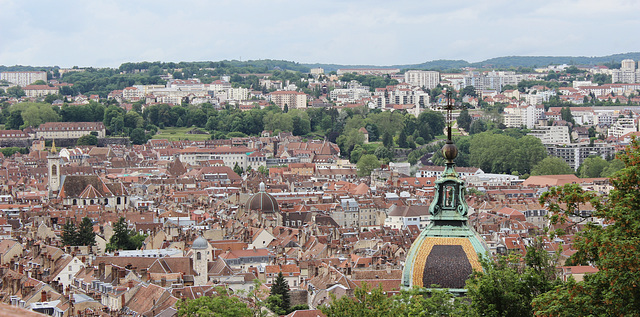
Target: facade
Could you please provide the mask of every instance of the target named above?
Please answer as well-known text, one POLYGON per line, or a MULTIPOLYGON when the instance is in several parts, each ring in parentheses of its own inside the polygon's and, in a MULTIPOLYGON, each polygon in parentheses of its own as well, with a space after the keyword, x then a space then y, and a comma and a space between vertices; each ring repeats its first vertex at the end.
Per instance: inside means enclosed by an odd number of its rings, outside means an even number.
POLYGON ((619 119, 610 127, 608 131, 608 135, 618 138, 628 133, 638 131, 638 127, 633 118, 628 118, 624 117, 619 119))
POLYGON ((79 138, 83 136, 91 134, 91 132, 96 132, 98 138, 104 138, 106 133, 105 125, 101 122, 48 122, 40 125, 36 130, 36 138, 38 139, 42 138, 47 139, 79 138))
POLYGON ((435 88, 440 82, 440 73, 436 71, 409 70, 405 72, 405 82, 410 84, 414 86, 417 86, 429 89, 435 88))
POLYGON ((562 145, 558 144, 546 145, 547 152, 551 156, 555 156, 561 158, 571 166, 575 170, 577 170, 584 160, 589 156, 596 155, 606 159, 615 155, 615 148, 611 145, 603 143, 596 143, 592 145, 588 143, 572 143, 562 145))
POLYGON ((283 110, 286 104, 289 109, 307 108, 307 96, 304 92, 290 91, 276 91, 269 94, 270 101, 274 102, 274 103, 283 110))
POLYGON ((13 84, 23 87, 31 84, 39 80, 47 82, 47 77, 46 72, 42 71, 26 71, 22 72, 0 72, 0 80, 5 80, 13 84))
POLYGON ((179 157, 180 161, 186 164, 197 165, 203 162, 214 160, 222 160, 225 166, 232 168, 234 168, 236 164, 245 170, 249 162, 249 155, 252 151, 251 149, 244 147, 233 147, 223 146, 216 148, 190 148, 184 149, 180 152, 179 157))
POLYGON ((58 87, 53 87, 46 85, 28 85, 22 88, 25 93, 25 96, 31 98, 43 97, 49 95, 56 94, 60 91, 58 87))
POLYGON ((569 130, 568 126, 540 126, 531 130, 531 131, 528 135, 534 136, 540 139, 543 144, 569 144, 570 142, 569 130))

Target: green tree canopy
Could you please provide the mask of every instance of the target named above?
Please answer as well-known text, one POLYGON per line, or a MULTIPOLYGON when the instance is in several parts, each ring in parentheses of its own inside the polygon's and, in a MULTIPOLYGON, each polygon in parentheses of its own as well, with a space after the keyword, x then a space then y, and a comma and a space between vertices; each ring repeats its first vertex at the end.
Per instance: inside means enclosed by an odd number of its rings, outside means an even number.
POLYGON ((535 300, 533 304, 537 314, 547 316, 640 316, 640 260, 640 195, 640 141, 634 138, 631 144, 618 157, 626 166, 610 179, 614 189, 610 191, 607 197, 601 197, 597 193, 585 191, 577 184, 568 184, 564 186, 552 188, 540 197, 540 203, 548 206, 552 225, 566 223, 570 217, 575 217, 584 203, 590 203, 595 210, 592 216, 602 219, 603 226, 589 221, 573 240, 573 246, 577 251, 572 257, 576 263, 593 263, 600 271, 585 276, 583 281, 577 282, 573 281, 544 294, 535 300))
POLYGON ((362 177, 367 176, 369 176, 373 170, 380 167, 380 163, 376 156, 372 154, 364 154, 360 159, 357 164, 357 175, 362 177))
POLYGON ((282 272, 279 272, 274 282, 271 287, 270 291, 270 295, 267 301, 268 302, 267 306, 275 313, 279 315, 285 315, 291 312, 290 297, 290 290, 288 284, 284 278, 282 272))
POLYGON ((548 156, 534 166, 531 172, 531 176, 544 175, 555 175, 574 174, 574 170, 562 159, 557 157, 548 156))
POLYGON ((177 315, 181 317, 207 317, 211 316, 232 317, 248 317, 253 315, 247 304, 243 303, 239 298, 229 295, 227 291, 221 287, 217 287, 216 290, 218 294, 213 296, 203 296, 193 300, 181 300, 176 303, 177 315))
POLYGON ((97 145, 98 143, 98 139, 96 136, 89 134, 90 135, 85 135, 79 138, 78 139, 76 143, 78 146, 89 145, 97 145))
POLYGON ((592 156, 585 159, 581 165, 578 170, 578 176, 582 178, 592 178, 601 177, 604 170, 609 164, 606 160, 598 156, 592 156))

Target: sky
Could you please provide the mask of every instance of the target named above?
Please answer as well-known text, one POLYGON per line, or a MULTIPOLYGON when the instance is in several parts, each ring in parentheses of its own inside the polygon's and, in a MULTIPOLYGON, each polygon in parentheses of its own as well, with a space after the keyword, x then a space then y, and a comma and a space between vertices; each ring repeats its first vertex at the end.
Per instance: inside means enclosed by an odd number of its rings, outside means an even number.
POLYGON ((442 59, 461 59, 472 63, 503 56, 597 56, 640 51, 636 37, 640 28, 640 0, 416 0, 412 1, 342 0, 311 1, 301 0, 184 0, 178 1, 152 0, 75 0, 47 1, 0 0, 0 65, 116 67, 125 62, 156 61, 168 62, 273 59, 309 63, 328 63, 348 65, 376 65, 380 66, 413 64, 442 59))

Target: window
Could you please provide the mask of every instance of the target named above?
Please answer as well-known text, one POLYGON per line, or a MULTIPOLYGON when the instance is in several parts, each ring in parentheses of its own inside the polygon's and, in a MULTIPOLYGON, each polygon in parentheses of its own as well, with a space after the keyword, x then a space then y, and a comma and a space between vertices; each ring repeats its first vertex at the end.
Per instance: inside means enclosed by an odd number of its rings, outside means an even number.
POLYGON ((201 252, 197 252, 196 257, 197 260, 201 260, 201 252))
POLYGON ((72 267, 71 264, 68 268, 69 271, 72 271, 72 267))

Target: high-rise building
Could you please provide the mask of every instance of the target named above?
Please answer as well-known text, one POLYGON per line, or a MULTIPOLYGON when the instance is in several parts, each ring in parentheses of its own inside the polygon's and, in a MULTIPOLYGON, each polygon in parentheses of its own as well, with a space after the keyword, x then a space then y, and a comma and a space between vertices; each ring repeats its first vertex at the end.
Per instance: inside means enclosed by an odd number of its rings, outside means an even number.
POLYGON ((39 80, 47 82, 47 76, 46 72, 42 71, 26 71, 22 72, 0 72, 0 80, 4 80, 16 85, 23 87, 31 84, 39 80))
POLYGON ((410 71, 405 72, 405 82, 410 84, 414 86, 418 86, 423 87, 429 89, 435 88, 439 84, 440 80, 440 73, 436 71, 408 70, 410 71))

